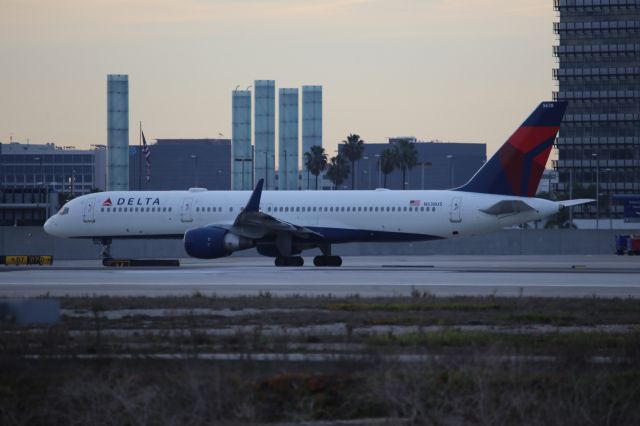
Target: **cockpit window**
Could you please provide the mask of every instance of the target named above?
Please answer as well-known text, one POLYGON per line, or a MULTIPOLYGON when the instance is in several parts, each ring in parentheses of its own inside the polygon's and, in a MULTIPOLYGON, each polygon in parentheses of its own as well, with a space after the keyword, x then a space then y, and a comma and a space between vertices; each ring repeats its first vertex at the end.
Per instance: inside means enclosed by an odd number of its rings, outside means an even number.
POLYGON ((63 207, 62 207, 58 213, 58 214, 62 216, 62 215, 66 215, 69 211, 69 208, 65 206, 63 207))

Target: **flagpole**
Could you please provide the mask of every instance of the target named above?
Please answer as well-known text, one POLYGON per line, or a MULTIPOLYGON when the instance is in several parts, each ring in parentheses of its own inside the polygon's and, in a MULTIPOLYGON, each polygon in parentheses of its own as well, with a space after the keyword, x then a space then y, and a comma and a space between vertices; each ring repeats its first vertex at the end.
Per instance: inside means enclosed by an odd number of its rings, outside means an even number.
POLYGON ((139 186, 138 190, 142 190, 141 184, 142 166, 142 154, 143 156, 142 149, 142 135, 141 120, 139 123, 139 153, 138 151, 139 157, 139 186))

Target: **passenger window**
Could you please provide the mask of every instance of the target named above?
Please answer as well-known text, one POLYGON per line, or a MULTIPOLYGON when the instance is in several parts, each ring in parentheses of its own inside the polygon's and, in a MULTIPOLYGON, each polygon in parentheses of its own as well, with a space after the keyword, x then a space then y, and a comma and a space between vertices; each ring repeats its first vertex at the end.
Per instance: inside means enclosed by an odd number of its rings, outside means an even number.
POLYGON ((393 212, 395 212, 395 206, 393 206, 392 209, 393 212))
POLYGON ((118 210, 118 212, 122 212, 122 207, 119 207, 118 210))
POLYGON ((378 207, 375 207, 375 211, 377 212, 378 211, 378 207))
POLYGON ((296 207, 296 212, 299 212, 300 211, 300 207, 296 207))
POLYGON ((345 207, 341 207, 341 211, 344 212, 345 211, 345 207))
POLYGON ((166 207, 165 207, 161 210, 164 212, 166 212, 166 207))
POLYGON ((346 210, 348 213, 350 211, 350 207, 347 207, 346 210))
POLYGON ((424 207, 420 207, 420 211, 424 211, 424 207))
POLYGON ((171 212, 172 210, 171 206, 170 208, 169 206, 168 211, 171 212))
POLYGON ((407 211, 407 207, 406 206, 402 209, 405 211, 407 211))

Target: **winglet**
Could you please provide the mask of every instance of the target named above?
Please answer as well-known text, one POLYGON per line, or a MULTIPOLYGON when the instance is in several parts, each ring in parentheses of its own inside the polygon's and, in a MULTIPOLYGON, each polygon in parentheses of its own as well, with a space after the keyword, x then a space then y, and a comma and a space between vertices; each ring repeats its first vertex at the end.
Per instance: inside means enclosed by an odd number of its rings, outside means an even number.
POLYGON ((261 198, 261 195, 263 187, 264 179, 260 179, 257 184, 243 212, 259 211, 259 207, 261 198))

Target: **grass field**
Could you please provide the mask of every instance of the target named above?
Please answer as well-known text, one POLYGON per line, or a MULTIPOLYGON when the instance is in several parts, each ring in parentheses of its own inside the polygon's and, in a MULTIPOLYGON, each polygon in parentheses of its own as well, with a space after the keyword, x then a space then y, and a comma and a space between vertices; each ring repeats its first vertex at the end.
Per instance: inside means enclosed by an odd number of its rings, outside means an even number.
POLYGON ((477 297, 440 298, 415 290, 409 298, 274 297, 267 292, 251 297, 224 298, 197 293, 189 297, 145 298, 86 297, 61 299, 61 323, 51 327, 4 325, 0 332, 0 424, 300 424, 328 424, 340 420, 355 424, 491 424, 495 425, 640 424, 640 301, 635 299, 568 299, 477 297))

